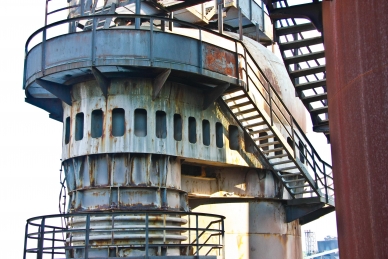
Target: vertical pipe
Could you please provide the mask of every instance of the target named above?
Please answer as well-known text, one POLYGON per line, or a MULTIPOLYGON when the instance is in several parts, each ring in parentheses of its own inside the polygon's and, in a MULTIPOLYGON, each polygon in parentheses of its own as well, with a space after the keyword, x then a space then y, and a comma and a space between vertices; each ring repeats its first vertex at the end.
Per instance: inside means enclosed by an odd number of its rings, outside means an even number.
POLYGON ((153 29, 153 18, 151 18, 150 21, 150 64, 152 68, 153 64, 153 56, 154 42, 153 37, 154 39, 153 31, 154 27, 153 29))
POLYGON ((81 0, 81 16, 84 16, 85 8, 85 0, 81 0))
MULTIPOLYGON (((141 9, 141 0, 136 0, 135 14, 138 15, 140 15, 141 9)), ((138 18, 135 18, 135 29, 140 29, 140 18, 136 17, 138 18)))
POLYGON ((146 233, 145 232, 146 236, 145 253, 145 258, 148 259, 149 259, 149 250, 148 252, 149 248, 149 215, 146 211, 145 221, 146 233))
POLYGON ((92 59, 92 64, 94 67, 96 59, 95 47, 96 35, 97 21, 96 17, 93 17, 92 35, 92 51, 91 55, 92 59))
POLYGON ((84 255, 85 259, 86 259, 90 258, 88 257, 89 249, 89 242, 90 226, 90 214, 87 214, 86 219, 85 234, 85 238, 84 255))

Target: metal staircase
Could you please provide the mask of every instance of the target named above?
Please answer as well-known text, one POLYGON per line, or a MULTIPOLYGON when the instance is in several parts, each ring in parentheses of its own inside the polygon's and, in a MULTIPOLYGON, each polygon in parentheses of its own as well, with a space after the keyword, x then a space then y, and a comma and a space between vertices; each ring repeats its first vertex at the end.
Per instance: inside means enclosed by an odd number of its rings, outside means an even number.
POLYGON ((285 64, 295 87, 296 93, 303 102, 307 109, 310 113, 313 125, 313 130, 317 132, 323 132, 329 140, 329 121, 326 82, 326 68, 325 55, 323 43, 322 27, 319 21, 321 2, 313 0, 306 4, 298 4, 298 1, 288 0, 274 1, 268 0, 266 3, 272 19, 276 21, 275 30, 275 40, 278 44, 285 64), (305 18, 301 19, 300 17, 309 17, 315 24, 305 18), (316 28, 319 28, 319 32, 316 28))
POLYGON ((229 89, 222 95, 222 99, 242 128, 245 128, 246 139, 249 137, 254 145, 266 158, 276 175, 282 182, 289 193, 292 199, 316 198, 320 202, 334 206, 334 192, 331 166, 319 158, 319 156, 277 93, 261 71, 260 68, 244 46, 246 55, 244 58, 247 62, 246 72, 240 79, 242 83, 238 86, 229 89))

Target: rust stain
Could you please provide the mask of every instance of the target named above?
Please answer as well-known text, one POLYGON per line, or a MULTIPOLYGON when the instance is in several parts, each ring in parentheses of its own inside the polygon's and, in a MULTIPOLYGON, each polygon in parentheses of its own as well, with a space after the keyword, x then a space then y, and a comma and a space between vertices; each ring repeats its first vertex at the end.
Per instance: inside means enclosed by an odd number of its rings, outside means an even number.
POLYGON ((213 46, 206 44, 204 44, 205 49, 204 50, 204 56, 205 54, 204 62, 204 66, 206 69, 226 75, 230 76, 235 77, 236 73, 236 66, 235 55, 231 52, 222 49, 218 47, 213 46))

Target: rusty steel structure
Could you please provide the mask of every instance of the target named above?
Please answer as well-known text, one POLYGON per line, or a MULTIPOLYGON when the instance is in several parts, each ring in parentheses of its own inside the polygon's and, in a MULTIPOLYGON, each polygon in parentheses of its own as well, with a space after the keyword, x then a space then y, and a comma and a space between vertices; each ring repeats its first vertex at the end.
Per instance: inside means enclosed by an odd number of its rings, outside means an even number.
MULTIPOLYGON (((322 160, 306 136, 305 106, 313 113, 314 130, 326 132, 327 120, 308 105, 315 100, 327 105, 326 101, 316 97, 305 103, 306 91, 300 94, 302 101, 294 96, 295 81, 290 80, 287 68, 266 48, 275 40, 267 1, 192 1, 70 0, 62 7, 50 8, 56 1, 46 0, 46 25, 34 33, 27 39, 24 76, 25 101, 46 110, 51 118, 63 123, 62 162, 66 182, 68 207, 65 214, 44 216, 28 219, 26 227, 24 257, 53 258, 302 258, 300 226, 334 210, 334 189, 331 165, 322 160), (49 23, 50 17, 61 12, 66 12, 66 19, 49 23)), ((302 75, 299 67, 296 77, 302 75)), ((298 47, 294 44, 283 49, 298 47)))

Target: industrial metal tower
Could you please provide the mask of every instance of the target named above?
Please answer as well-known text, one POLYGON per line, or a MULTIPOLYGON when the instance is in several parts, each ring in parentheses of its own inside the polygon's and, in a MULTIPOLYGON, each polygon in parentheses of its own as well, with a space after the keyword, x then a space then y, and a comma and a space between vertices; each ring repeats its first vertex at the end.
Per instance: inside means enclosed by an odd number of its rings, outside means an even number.
POLYGON ((50 4, 58 1, 46 1, 46 24, 27 39, 24 78, 25 101, 49 112, 50 118, 63 123, 62 160, 68 194, 67 214, 36 217, 27 221, 24 255, 40 258, 109 258, 302 258, 300 226, 334 210, 334 190, 331 166, 321 159, 305 135, 304 105, 294 94, 293 85, 284 66, 265 46, 273 44, 272 23, 261 1, 107 1, 71 0, 64 8, 50 9, 50 4), (67 12, 67 19, 47 24, 48 17, 61 11, 67 12))

